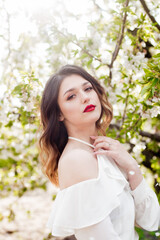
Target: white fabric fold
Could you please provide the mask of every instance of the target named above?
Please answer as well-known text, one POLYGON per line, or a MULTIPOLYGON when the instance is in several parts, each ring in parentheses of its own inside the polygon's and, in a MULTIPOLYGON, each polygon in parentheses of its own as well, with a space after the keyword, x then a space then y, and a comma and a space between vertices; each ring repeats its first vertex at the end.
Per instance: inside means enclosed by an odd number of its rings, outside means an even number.
POLYGON ((117 166, 114 160, 103 155, 97 155, 99 173, 97 178, 86 180, 59 191, 53 204, 52 211, 48 220, 47 225, 48 228, 52 229, 52 235, 55 236, 66 237, 75 234, 75 230, 89 226, 97 223, 101 221, 107 217, 112 211, 120 205, 118 195, 122 193, 122 192, 125 187, 129 188, 129 184, 124 175, 117 166))

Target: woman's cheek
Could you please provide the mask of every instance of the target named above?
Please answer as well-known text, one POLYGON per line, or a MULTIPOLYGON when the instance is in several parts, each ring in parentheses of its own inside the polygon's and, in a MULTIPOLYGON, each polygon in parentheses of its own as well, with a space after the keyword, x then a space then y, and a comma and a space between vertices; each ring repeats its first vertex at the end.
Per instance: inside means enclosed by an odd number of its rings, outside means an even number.
POLYGON ((71 113, 75 114, 74 113, 76 114, 78 109, 77 110, 77 105, 74 101, 74 103, 69 102, 71 103, 66 104, 64 107, 64 112, 68 115, 70 115, 71 113))

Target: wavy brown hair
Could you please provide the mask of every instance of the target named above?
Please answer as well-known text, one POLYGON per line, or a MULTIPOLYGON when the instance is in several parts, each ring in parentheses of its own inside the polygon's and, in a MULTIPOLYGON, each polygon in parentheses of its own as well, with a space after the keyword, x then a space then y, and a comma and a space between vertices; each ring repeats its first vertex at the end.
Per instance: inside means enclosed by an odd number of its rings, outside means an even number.
POLYGON ((39 140, 40 154, 40 159, 42 166, 42 171, 56 187, 59 187, 58 174, 58 165, 59 159, 67 143, 68 139, 68 134, 65 126, 63 122, 59 120, 60 113, 60 109, 58 105, 58 97, 60 86, 62 82, 66 77, 74 74, 78 75, 82 77, 91 83, 99 98, 102 106, 102 111, 99 119, 97 120, 96 125, 99 135, 105 135, 105 131, 112 119, 113 115, 113 110, 111 104, 109 103, 104 89, 97 80, 82 68, 78 66, 74 65, 66 65, 61 67, 59 71, 50 77, 46 84, 42 97, 40 106, 41 122, 42 128, 42 132, 41 136, 39 140))

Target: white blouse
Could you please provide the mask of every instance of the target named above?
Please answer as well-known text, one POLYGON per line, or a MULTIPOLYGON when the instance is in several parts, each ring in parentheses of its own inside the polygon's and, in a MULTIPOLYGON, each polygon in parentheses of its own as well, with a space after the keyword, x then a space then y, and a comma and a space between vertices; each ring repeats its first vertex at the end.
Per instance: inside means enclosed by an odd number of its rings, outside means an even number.
POLYGON ((80 182, 66 188, 58 191, 56 198, 53 204, 53 208, 47 223, 47 227, 51 229, 53 236, 62 237, 73 235, 79 240, 135 240, 139 239, 134 227, 136 222, 142 228, 149 231, 157 231, 160 224, 160 208, 157 197, 153 190, 148 186, 144 178, 134 191, 131 190, 129 184, 123 171, 119 169, 117 165, 112 158, 110 158, 105 155, 97 155, 98 165, 98 177, 80 182))

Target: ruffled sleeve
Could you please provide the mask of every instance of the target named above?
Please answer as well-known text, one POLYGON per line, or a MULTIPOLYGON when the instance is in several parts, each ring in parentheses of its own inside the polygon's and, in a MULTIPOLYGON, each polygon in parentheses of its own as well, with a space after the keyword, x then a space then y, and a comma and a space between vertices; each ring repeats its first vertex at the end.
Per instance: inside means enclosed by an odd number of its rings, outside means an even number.
POLYGON ((120 205, 118 195, 122 192, 125 187, 128 187, 128 183, 123 175, 114 164, 114 162, 109 160, 106 156, 98 155, 98 161, 99 173, 97 178, 86 180, 59 191, 53 204, 52 210, 46 226, 52 230, 52 236, 63 237, 69 236, 75 234, 75 230, 89 226, 97 223, 101 221, 107 217, 114 209, 120 205))
POLYGON ((131 193, 134 199, 135 204, 136 218, 136 222, 138 225, 146 230, 150 231, 154 231, 158 230, 158 226, 160 226, 160 208, 157 197, 154 191, 149 187, 144 178, 143 179, 141 182, 131 193))

